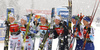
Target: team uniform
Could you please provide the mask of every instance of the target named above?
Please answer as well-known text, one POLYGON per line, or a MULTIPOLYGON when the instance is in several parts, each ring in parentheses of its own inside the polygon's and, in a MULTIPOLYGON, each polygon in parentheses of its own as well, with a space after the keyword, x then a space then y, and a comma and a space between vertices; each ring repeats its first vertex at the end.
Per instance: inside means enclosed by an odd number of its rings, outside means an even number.
MULTIPOLYGON (((40 40, 39 45, 42 43, 44 36, 46 33, 48 28, 50 28, 50 24, 44 24, 46 25, 39 24, 39 28, 38 26, 40 34, 40 40)), ((50 50, 48 49, 49 47, 49 42, 50 44, 49 38, 47 38, 44 48, 46 47, 46 50, 50 50)))
MULTIPOLYGON (((37 26, 37 29, 35 30, 35 28, 34 31, 32 31, 32 29, 31 29, 31 32, 34 32, 35 31, 36 33, 39 32, 40 33, 39 36, 40 36, 40 42, 39 42, 39 46, 42 43, 42 40, 43 40, 44 36, 46 33, 48 29, 50 27, 50 24, 45 24, 45 25, 43 25, 41 23, 37 26), (37 30, 37 31, 36 30, 37 30)), ((49 38, 47 38, 44 48, 46 47, 46 50, 50 50, 48 49, 49 42, 51 42, 49 41, 49 38)), ((33 28, 34 28, 34 25, 33 28)))
MULTIPOLYGON (((31 35, 33 34, 29 32, 28 33, 26 37, 26 40, 24 50, 33 50, 33 46, 34 47, 33 45, 35 44, 33 44, 32 37, 35 37, 31 35)), ((26 30, 25 26, 23 25, 21 25, 20 27, 21 33, 23 34, 23 38, 24 37, 26 30)))
MULTIPOLYGON (((53 26, 54 32, 53 31, 54 36, 54 40, 56 38, 60 39, 58 40, 59 42, 58 41, 59 48, 57 49, 61 50, 65 50, 68 49, 68 43, 69 45, 68 39, 69 41, 69 36, 68 35, 70 34, 68 30, 69 30, 69 27, 67 26, 67 22, 64 21, 63 23, 59 23, 59 25, 56 24, 53 26)), ((60 20, 59 17, 54 18, 60 20)))
POLYGON ((10 24, 10 29, 11 35, 9 39, 10 41, 10 48, 11 50, 15 50, 16 47, 16 50, 21 50, 22 42, 22 37, 21 37, 19 25, 15 22, 14 22, 10 24))
MULTIPOLYGON (((43 25, 42 23, 39 23, 37 24, 37 27, 35 23, 35 21, 33 22, 33 24, 31 24, 33 29, 30 30, 34 30, 30 32, 36 32, 37 34, 38 32, 41 33, 39 35, 40 36, 39 46, 40 46, 40 44, 42 44, 42 41, 43 41, 44 36, 49 28, 50 28, 50 24, 49 23, 47 24, 47 23, 43 25), (34 28, 35 28, 35 29, 34 28)), ((51 50, 51 48, 49 48, 52 42, 52 40, 50 38, 47 38, 45 45, 44 45, 44 48, 43 48, 45 50, 46 47, 46 50, 51 50)), ((43 17, 45 17, 46 18, 46 16, 44 14, 43 17)), ((42 15, 41 15, 42 16, 42 15)), ((38 34, 37 35, 38 35, 38 34)))
POLYGON ((90 28, 90 32, 85 26, 84 28, 84 32, 83 30, 84 36, 84 38, 87 38, 87 41, 85 45, 85 50, 94 50, 94 45, 93 41, 94 37, 94 30, 91 26, 90 28), (88 30, 89 32, 89 33, 87 37, 85 36, 88 30))
POLYGON ((83 30, 84 26, 80 24, 79 19, 79 18, 80 17, 76 16, 71 17, 76 20, 77 20, 75 25, 73 27, 73 37, 76 32, 78 34, 74 37, 76 37, 76 45, 75 50, 82 50, 83 42, 84 42, 83 37, 83 30), (78 24, 78 22, 79 22, 79 23, 78 24))
MULTIPOLYGON (((34 38, 34 35, 33 32, 30 32, 30 28, 31 28, 31 26, 29 27, 27 35, 26 35, 26 41, 25 42, 24 50, 33 50, 34 48, 33 47, 34 47, 34 43, 33 43, 32 38, 34 38)), ((24 39, 24 36, 26 32, 26 27, 27 27, 27 24, 25 23, 24 22, 27 21, 27 19, 26 16, 21 17, 21 23, 23 22, 24 24, 22 25, 22 24, 20 24, 20 30, 23 36, 23 39, 24 39), (24 19, 22 20, 22 19, 24 19), (23 20, 25 20, 23 21, 23 20)))
POLYGON ((77 31, 76 41, 76 45, 75 50, 82 50, 83 42, 84 42, 83 37, 83 28, 84 26, 80 24, 78 24, 75 29, 75 26, 73 26, 73 30, 75 31, 72 32, 76 32, 77 31))

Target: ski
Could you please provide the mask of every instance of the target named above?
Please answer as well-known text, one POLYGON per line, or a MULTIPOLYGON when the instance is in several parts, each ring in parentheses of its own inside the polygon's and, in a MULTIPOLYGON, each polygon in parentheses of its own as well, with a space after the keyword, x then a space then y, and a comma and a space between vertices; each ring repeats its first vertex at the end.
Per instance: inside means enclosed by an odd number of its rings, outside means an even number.
MULTIPOLYGON (((72 0, 68 0, 69 12, 69 19, 70 23, 69 26, 70 28, 69 29, 71 30, 71 24, 72 12, 72 0)), ((70 31, 68 36, 70 40, 71 38, 71 36, 72 32, 71 33, 70 31)), ((70 46, 70 43, 68 43, 68 47, 70 46)), ((71 42, 71 40, 67 41, 70 42, 71 42)), ((69 49, 70 48, 68 48, 68 49, 69 49)))
MULTIPOLYGON (((51 31, 50 29, 50 33, 51 35, 53 31, 53 27, 55 14, 55 8, 52 8, 51 18, 51 22, 50 25, 51 23, 50 27, 51 31)), ((49 46, 48 49, 51 50, 52 50, 52 41, 53 37, 49 37, 49 38, 51 42, 49 42, 49 46)), ((52 35, 52 36, 53 36, 54 35, 52 35)))
MULTIPOLYGON (((51 23, 50 30, 49 28, 44 36, 42 43, 40 45, 38 50, 43 50, 44 45, 45 45, 47 38, 49 37, 49 33, 52 33, 53 29, 53 22, 52 24, 54 15, 55 11, 54 13, 55 9, 56 8, 52 8, 51 19, 51 23)), ((49 49, 52 49, 52 41, 50 46, 49 44, 49 49)))
POLYGON ((6 26, 6 31, 4 44, 4 50, 8 50, 9 44, 9 30, 10 26, 9 23, 10 25, 9 19, 9 15, 10 13, 14 13, 14 9, 12 8, 7 8, 7 21, 5 22, 6 26))

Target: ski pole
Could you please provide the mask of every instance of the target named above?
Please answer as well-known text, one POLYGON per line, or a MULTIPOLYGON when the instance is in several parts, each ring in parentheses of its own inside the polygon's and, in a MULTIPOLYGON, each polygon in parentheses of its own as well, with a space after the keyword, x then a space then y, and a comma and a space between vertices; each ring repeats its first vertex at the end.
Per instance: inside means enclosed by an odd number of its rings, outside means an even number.
MULTIPOLYGON (((96 6, 97 0, 95 1, 95 4, 93 9, 91 17, 92 16, 96 6)), ((91 18, 92 18, 92 17, 91 18)))
POLYGON ((91 25, 92 22, 97 11, 98 7, 100 3, 100 0, 99 1, 97 5, 96 9, 93 15, 90 25, 91 25))

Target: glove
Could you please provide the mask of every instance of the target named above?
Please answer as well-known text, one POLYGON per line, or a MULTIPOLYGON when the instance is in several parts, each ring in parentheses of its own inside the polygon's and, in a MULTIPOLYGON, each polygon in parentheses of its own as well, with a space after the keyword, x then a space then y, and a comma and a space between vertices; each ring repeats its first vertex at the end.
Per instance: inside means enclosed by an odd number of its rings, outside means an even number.
POLYGON ((37 25, 38 27, 39 23, 36 24, 36 21, 33 21, 34 25, 37 25))
POLYGON ((24 24, 25 28, 27 27, 26 23, 25 26, 24 24))
POLYGON ((60 23, 58 24, 61 26, 64 24, 60 23))
POLYGON ((63 24, 65 27, 67 22, 65 21, 64 21, 63 24))
POLYGON ((40 23, 37 23, 37 27, 39 24, 40 23))
POLYGON ((85 26, 84 29, 88 29, 86 30, 90 32, 88 33, 89 35, 91 30, 90 27, 86 28, 85 26))
POLYGON ((33 22, 35 26, 35 22, 37 21, 33 21, 33 22))
POLYGON ((32 39, 35 35, 36 34, 28 34, 28 37, 29 35, 32 39))
POLYGON ((5 21, 5 25, 8 26, 9 26, 10 22, 9 21, 5 21))
POLYGON ((86 29, 86 27, 83 28, 86 29))
POLYGON ((87 31, 89 31, 88 35, 89 33, 90 35, 91 28, 89 26, 87 31))

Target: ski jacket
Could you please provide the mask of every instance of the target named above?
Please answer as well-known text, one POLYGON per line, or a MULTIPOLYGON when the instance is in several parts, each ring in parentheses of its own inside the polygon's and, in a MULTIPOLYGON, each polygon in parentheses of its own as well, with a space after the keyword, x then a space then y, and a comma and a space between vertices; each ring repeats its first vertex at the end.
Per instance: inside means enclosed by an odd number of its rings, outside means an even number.
POLYGON ((64 24, 56 25, 53 26, 54 30, 54 38, 57 38, 61 33, 61 36, 65 35, 66 37, 69 33, 68 28, 66 24, 62 23, 64 24))
POLYGON ((37 26, 33 23, 31 23, 31 27, 30 32, 33 32, 35 31, 36 33, 40 32, 40 37, 42 37, 43 38, 47 31, 50 27, 50 24, 46 24, 44 25, 41 23, 37 24, 39 25, 37 26), (32 31, 32 30, 33 30, 33 31, 32 31))
POLYGON ((10 24, 10 30, 9 30, 11 33, 11 35, 19 35, 20 33, 20 28, 18 23, 16 22, 14 22, 10 24))
POLYGON ((76 34, 77 32, 77 37, 76 35, 77 39, 82 39, 83 37, 83 30, 84 26, 80 24, 76 24, 78 25, 74 25, 73 28, 73 37, 75 32, 76 34))
POLYGON ((94 31, 93 27, 87 27, 89 28, 84 27, 83 32, 84 37, 83 35, 83 37, 88 39, 86 40, 89 41, 93 42, 94 40, 94 31), (87 33, 87 37, 86 38, 86 33, 87 33))
MULTIPOLYGON (((20 30, 23 35, 24 36, 26 32, 26 29, 27 25, 20 25, 20 30)), ((30 32, 30 28, 32 27, 29 27, 27 37, 26 35, 26 39, 28 39, 34 37, 34 34, 30 32)))

